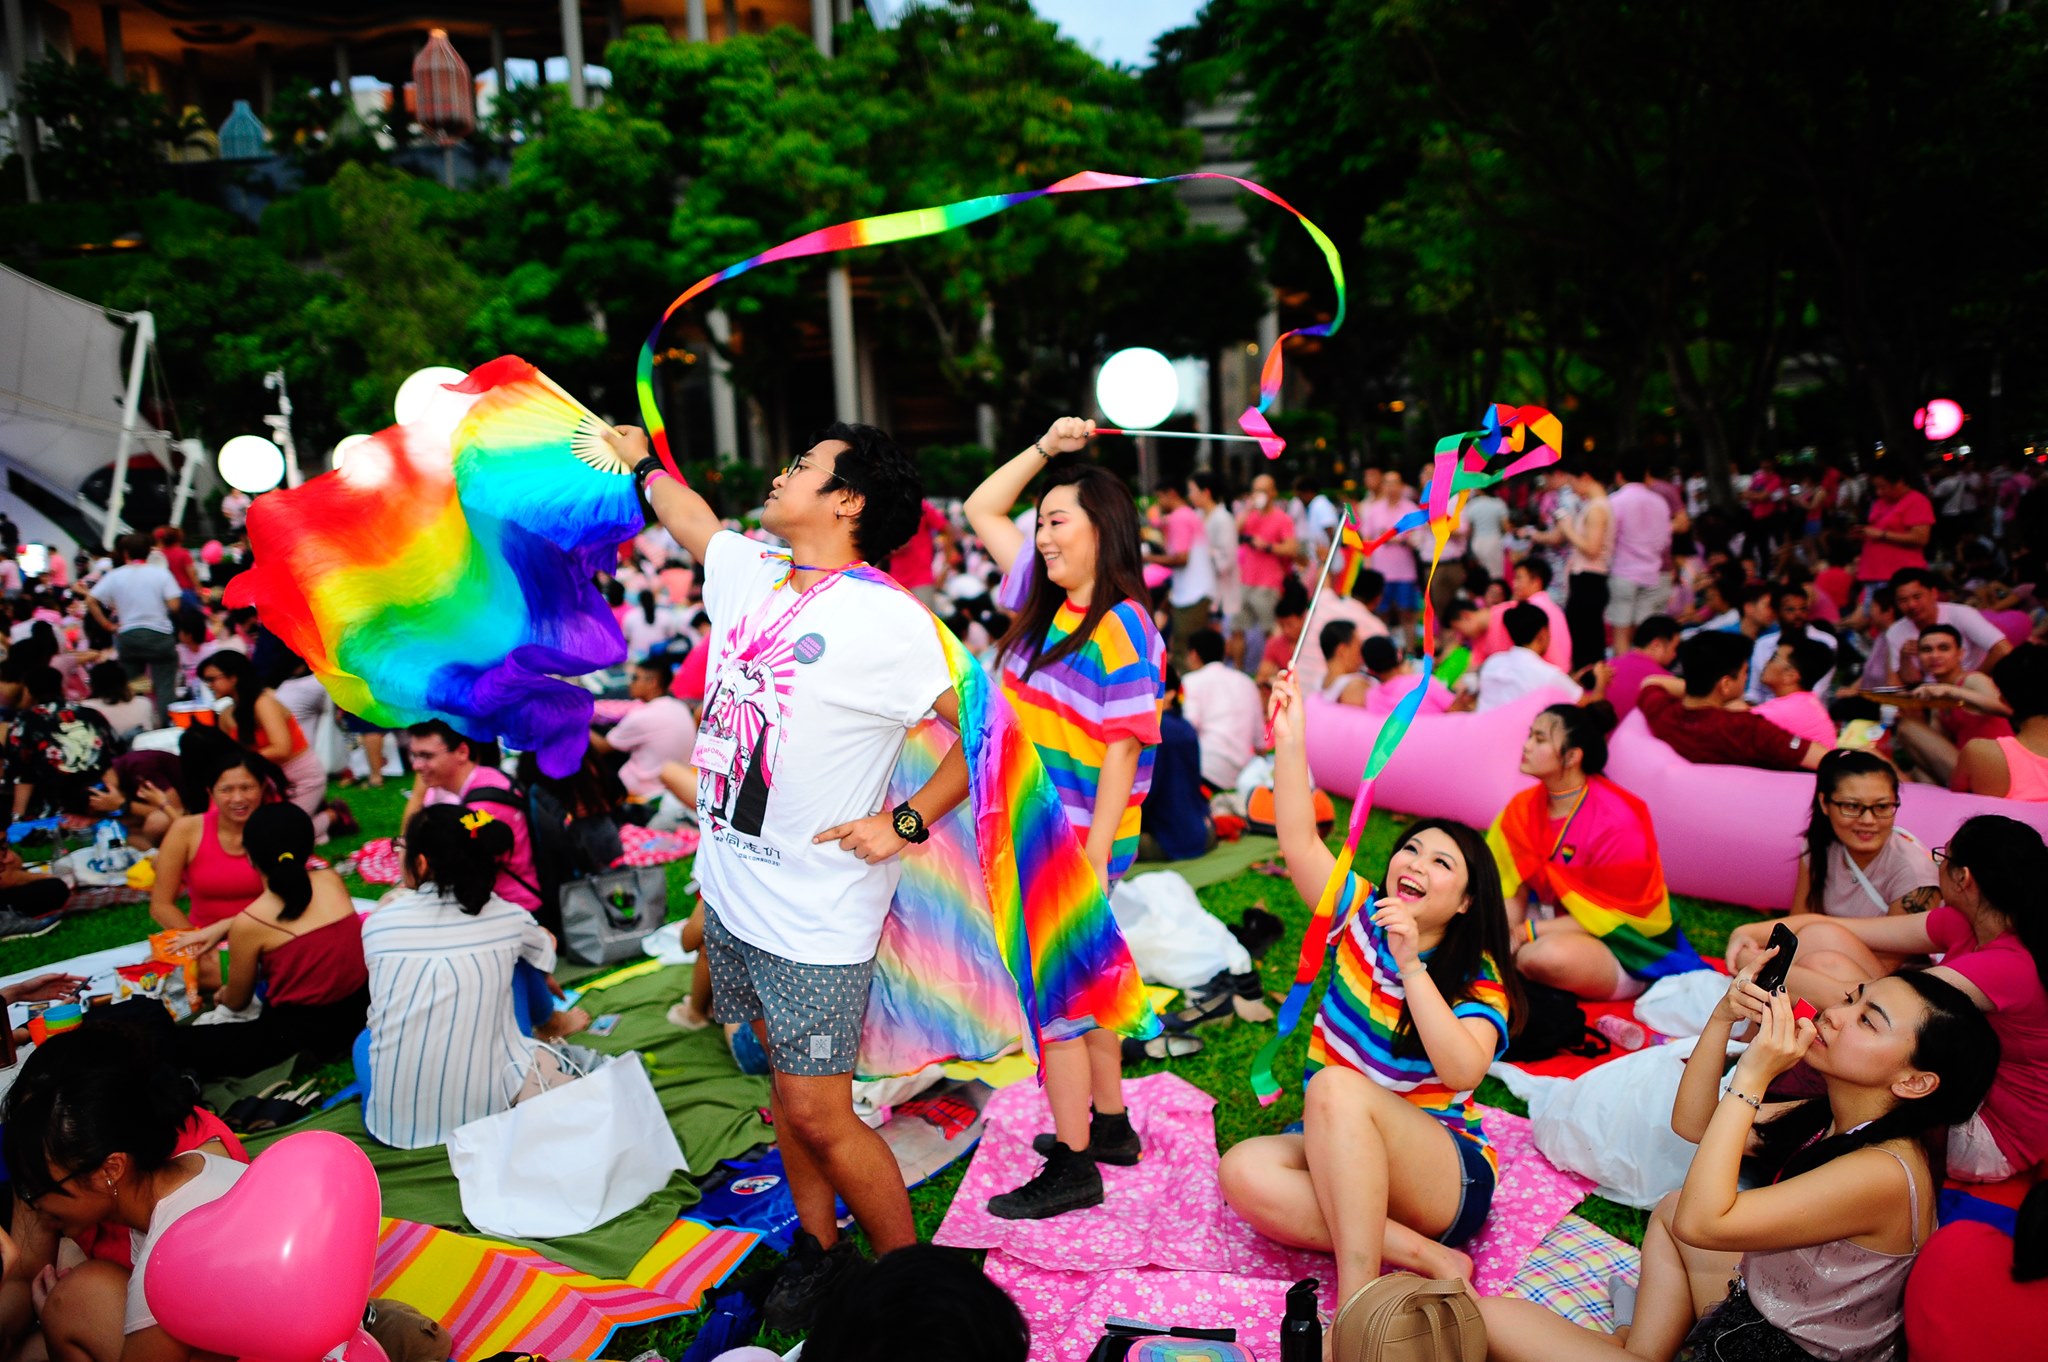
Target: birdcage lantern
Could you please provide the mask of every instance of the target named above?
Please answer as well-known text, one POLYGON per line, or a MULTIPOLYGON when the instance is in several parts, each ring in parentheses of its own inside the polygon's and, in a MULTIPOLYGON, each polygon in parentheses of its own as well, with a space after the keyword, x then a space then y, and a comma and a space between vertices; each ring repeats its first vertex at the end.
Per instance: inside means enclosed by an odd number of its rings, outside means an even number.
POLYGON ((228 117, 219 128, 217 134, 223 160, 250 160, 260 158, 267 154, 268 132, 246 99, 236 99, 228 117))
POLYGON ((452 45, 445 30, 435 29, 412 65, 414 111, 417 123, 445 147, 458 143, 474 131, 476 125, 474 84, 470 68, 452 45))

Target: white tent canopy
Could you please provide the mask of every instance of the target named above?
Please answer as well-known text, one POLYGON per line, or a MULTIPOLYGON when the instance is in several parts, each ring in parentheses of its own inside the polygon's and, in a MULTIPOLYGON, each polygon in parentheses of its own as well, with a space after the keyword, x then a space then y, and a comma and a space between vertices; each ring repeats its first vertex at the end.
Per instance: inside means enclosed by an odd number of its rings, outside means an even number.
POLYGON ((141 355, 128 354, 131 329, 148 341, 147 314, 118 314, 0 266, 0 473, 6 474, 6 500, 16 504, 22 478, 52 495, 63 508, 81 510, 97 529, 105 524, 106 510, 81 495, 92 474, 117 461, 124 425, 131 430, 128 455, 151 453, 168 472, 171 466, 166 433, 135 424, 135 400, 123 371, 139 376, 141 355))

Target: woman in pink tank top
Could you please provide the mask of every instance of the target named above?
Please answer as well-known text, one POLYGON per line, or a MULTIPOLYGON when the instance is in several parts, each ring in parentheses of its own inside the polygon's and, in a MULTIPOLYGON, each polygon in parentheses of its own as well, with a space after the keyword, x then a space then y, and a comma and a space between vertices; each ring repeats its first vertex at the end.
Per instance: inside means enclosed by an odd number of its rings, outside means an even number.
POLYGON ((1830 1362, 1903 1362, 1904 1289, 1919 1247, 1933 1231, 1939 1177, 1928 1144, 1975 1110, 1990 1088, 2000 1047, 1988 1021, 1960 987, 1925 972, 1873 980, 1811 1018, 1794 1012, 1790 994, 1765 992, 1753 983, 1758 961, 1739 973, 1707 1023, 1686 1068, 1672 1114, 1672 1129, 1699 1144, 1682 1189, 1661 1201, 1647 1228, 1633 1324, 1625 1341, 1581 1327, 1537 1303, 1499 1298, 1480 1300, 1493 1362, 1667 1362, 1688 1347, 1699 1358, 1810 1358, 1830 1362), (1802 1059, 1825 1083, 1825 1095, 1792 1102, 1766 1101, 1769 1085, 1802 1059), (1758 1031, 1722 1087, 1731 1030, 1746 1021, 1758 1031), (1728 1282, 1726 1298, 1704 1310, 1698 1304, 1716 1280, 1728 1282), (1768 1180, 1750 1191, 1738 1185, 1747 1160, 1768 1180))
POLYGON ((1950 783, 1951 789, 2028 802, 2048 802, 2048 647, 2031 644, 2019 646, 1992 667, 1990 676, 2010 710, 2011 735, 1977 738, 1962 745, 1950 783))
POLYGON ((316 1061, 343 1056, 364 1026, 370 997, 360 918, 342 878, 329 868, 311 868, 315 828, 309 815, 292 803, 272 803, 255 810, 246 827, 247 860, 262 875, 263 892, 231 919, 227 936, 231 972, 216 996, 217 1005, 231 1009, 246 1008, 263 988, 265 1008, 254 1020, 233 1025, 179 1028, 173 1044, 180 1067, 206 1078, 253 1074, 293 1054, 310 1054, 316 1061))
POLYGON ((267 763, 252 753, 228 752, 208 788, 209 806, 203 814, 188 814, 174 821, 158 853, 150 912, 158 927, 184 932, 179 944, 199 950, 200 985, 208 991, 220 985, 217 947, 227 934, 229 922, 264 891, 262 879, 248 858, 242 842, 246 824, 259 807, 278 798, 267 763), (179 908, 180 897, 189 898, 189 911, 179 908))

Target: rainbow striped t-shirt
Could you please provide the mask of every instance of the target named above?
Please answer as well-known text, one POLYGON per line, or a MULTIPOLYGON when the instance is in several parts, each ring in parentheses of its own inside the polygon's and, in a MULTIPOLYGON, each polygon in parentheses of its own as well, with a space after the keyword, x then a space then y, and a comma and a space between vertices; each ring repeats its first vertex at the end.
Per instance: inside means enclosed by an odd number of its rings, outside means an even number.
MULTIPOLYGON (((1076 650, 1025 677, 1026 655, 1019 649, 1004 657, 1003 685, 1024 734, 1033 742, 1059 795, 1070 826, 1083 838, 1093 821, 1103 759, 1110 744, 1127 736, 1142 744, 1136 776, 1119 824, 1108 868, 1112 883, 1126 873, 1136 857, 1143 800, 1151 787, 1164 687, 1164 643, 1143 605, 1126 599, 1103 616, 1090 639, 1076 650)), ((1041 652, 1050 652, 1080 625, 1085 612, 1063 604, 1049 629, 1041 652)))
MULTIPOLYGON (((1483 1130, 1471 1090, 1452 1091, 1438 1077, 1425 1054, 1395 1054, 1393 1044, 1405 997, 1397 963, 1381 931, 1370 922, 1369 886, 1356 875, 1348 875, 1336 912, 1345 925, 1337 941, 1335 970, 1312 1028, 1305 1075, 1335 1064, 1361 1072, 1443 1122, 1452 1131, 1475 1141, 1498 1173, 1497 1157, 1483 1130)), ((1505 996, 1497 963, 1485 956, 1480 974, 1452 1006, 1457 1017, 1483 1019, 1497 1027, 1496 1060, 1506 1051, 1509 1030, 1505 996)))

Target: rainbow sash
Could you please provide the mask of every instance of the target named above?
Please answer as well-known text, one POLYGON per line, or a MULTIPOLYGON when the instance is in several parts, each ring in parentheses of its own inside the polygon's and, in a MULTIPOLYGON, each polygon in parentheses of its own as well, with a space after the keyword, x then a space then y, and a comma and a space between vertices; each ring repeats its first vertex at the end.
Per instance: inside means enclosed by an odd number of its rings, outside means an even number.
POLYGON ((1634 978, 1653 980, 1706 967, 1676 924, 1665 882, 1650 813, 1643 801, 1604 776, 1589 777, 1585 796, 1560 833, 1553 827, 1543 786, 1535 785, 1512 796, 1487 835, 1507 896, 1526 885, 1534 895, 1569 912, 1578 925, 1602 941, 1634 978))

